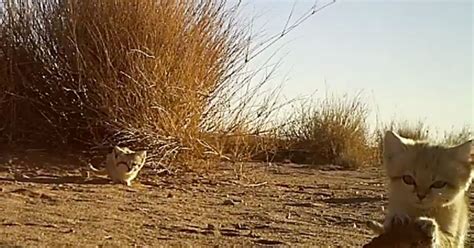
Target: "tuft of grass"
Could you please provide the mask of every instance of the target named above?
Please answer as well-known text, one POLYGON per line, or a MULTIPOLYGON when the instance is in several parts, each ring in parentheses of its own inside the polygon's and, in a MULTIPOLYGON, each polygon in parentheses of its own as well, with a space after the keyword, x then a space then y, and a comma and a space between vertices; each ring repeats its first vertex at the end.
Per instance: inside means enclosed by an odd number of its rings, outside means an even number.
POLYGON ((443 135, 441 143, 451 146, 459 145, 471 139, 472 139, 472 134, 471 129, 467 126, 464 127, 458 130, 453 130, 450 132, 446 131, 443 135))
POLYGON ((296 110, 295 114, 284 128, 282 132, 286 140, 290 142, 289 147, 292 158, 295 162, 299 162, 317 164, 336 164, 341 165, 347 168, 356 168, 370 164, 373 159, 374 150, 370 143, 370 134, 367 121, 369 110, 368 106, 362 100, 360 94, 352 96, 349 95, 339 96, 332 95, 325 98, 312 104, 303 104, 296 110))
POLYGON ((413 123, 407 121, 397 122, 392 121, 388 124, 383 133, 388 130, 396 132, 398 134, 403 137, 415 140, 428 140, 430 136, 430 130, 428 126, 424 123, 420 121, 413 123))

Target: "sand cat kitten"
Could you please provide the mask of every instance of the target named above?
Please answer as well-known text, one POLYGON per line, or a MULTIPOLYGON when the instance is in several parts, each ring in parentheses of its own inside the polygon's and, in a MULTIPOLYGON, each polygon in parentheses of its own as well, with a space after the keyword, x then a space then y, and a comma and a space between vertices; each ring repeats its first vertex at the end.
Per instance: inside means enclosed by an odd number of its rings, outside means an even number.
POLYGON ((118 146, 115 146, 110 154, 106 156, 105 164, 105 168, 100 170, 95 168, 91 165, 89 165, 91 170, 100 175, 108 175, 113 182, 119 183, 123 183, 130 187, 131 181, 135 179, 145 163, 146 157, 146 151, 133 151, 127 148, 122 148, 118 146))
POLYGON ((463 247, 469 226, 468 215, 469 215, 468 190, 474 174, 470 161, 471 145, 472 141, 453 147, 438 146, 414 140, 403 138, 388 130, 385 135, 383 156, 386 172, 389 179, 389 195, 388 212, 383 227, 377 231, 388 230, 397 223, 402 223, 413 219, 432 239, 432 247, 451 247, 459 248, 463 247))

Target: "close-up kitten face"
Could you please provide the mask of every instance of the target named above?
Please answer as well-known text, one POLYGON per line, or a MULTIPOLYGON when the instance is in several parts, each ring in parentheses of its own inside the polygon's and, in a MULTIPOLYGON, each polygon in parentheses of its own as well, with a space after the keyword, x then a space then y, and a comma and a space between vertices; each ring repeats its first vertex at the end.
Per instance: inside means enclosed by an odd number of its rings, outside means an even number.
POLYGON ((399 199, 419 208, 430 208, 449 204, 458 197, 462 197, 464 191, 468 188, 471 181, 472 170, 469 160, 471 145, 471 140, 465 143, 454 147, 437 146, 426 143, 418 142, 400 137, 392 132, 387 132, 384 145, 384 161, 387 172, 390 179, 390 185, 391 193, 399 199))

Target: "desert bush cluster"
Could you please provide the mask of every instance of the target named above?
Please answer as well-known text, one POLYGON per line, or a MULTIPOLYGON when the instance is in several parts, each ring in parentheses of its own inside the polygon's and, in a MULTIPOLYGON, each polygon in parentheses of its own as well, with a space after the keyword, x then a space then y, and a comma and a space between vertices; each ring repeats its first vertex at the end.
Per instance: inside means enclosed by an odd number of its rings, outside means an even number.
POLYGON ((282 131, 283 137, 291 141, 292 148, 300 151, 305 150, 310 151, 295 157, 296 162, 311 163, 333 163, 347 167, 358 167, 373 163, 374 149, 370 139, 371 133, 368 120, 369 108, 363 99, 360 94, 351 95, 345 94, 341 96, 335 95, 331 95, 323 97, 317 101, 300 105, 295 108, 292 116, 287 120, 287 124, 282 131))
POLYGON ((246 81, 235 81, 243 68, 248 47, 245 30, 237 27, 233 10, 227 10, 224 2, 212 1, 180 1, 164 0, 158 1, 122 0, 88 1, 61 0, 55 1, 40 0, 36 1, 5 1, 1 17, 0 30, 0 100, 2 140, 26 143, 40 143, 46 146, 78 146, 99 147, 114 144, 138 146, 159 151, 159 156, 178 154, 199 156, 216 153, 208 137, 211 132, 215 135, 232 132, 244 125, 240 120, 243 113, 236 113, 226 108, 233 95, 246 81))
MULTIPOLYGON (((266 80, 253 84, 254 73, 248 70, 248 61, 281 37, 277 36, 257 45, 252 43, 250 28, 239 22, 238 14, 239 4, 233 5, 224 1, 204 0, 177 1, 173 0, 144 1, 140 0, 39 0, 35 1, 5 0, 0 10, 0 139, 3 144, 26 144, 51 148, 66 147, 103 151, 115 144, 150 150, 154 161, 159 163, 200 164, 195 161, 289 160, 304 163, 336 163, 352 168, 373 164, 377 159, 379 130, 374 133, 369 130, 368 119, 369 108, 359 96, 328 97, 312 102, 301 102, 285 120, 275 121, 272 117, 281 110, 276 92, 263 93, 259 90, 266 80)), ((427 139, 425 126, 397 126, 391 123, 382 129, 399 129, 401 135, 427 139)), ((456 134, 447 134, 446 139, 451 143, 469 136, 469 129, 456 134)), ((296 25, 318 11, 313 9, 296 21, 296 25)))

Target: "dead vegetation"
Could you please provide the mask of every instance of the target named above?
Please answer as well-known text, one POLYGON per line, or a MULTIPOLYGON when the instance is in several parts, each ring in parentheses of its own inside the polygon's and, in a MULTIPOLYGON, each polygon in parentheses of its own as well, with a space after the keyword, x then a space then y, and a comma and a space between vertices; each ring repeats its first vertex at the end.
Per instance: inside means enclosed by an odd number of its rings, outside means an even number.
POLYGON ((107 147, 111 144, 118 144, 143 147, 155 151, 157 157, 191 157, 201 159, 220 155, 219 143, 230 134, 247 134, 252 132, 250 123, 260 123, 266 114, 249 120, 244 110, 256 95, 247 94, 239 98, 243 104, 228 107, 240 90, 250 84, 249 78, 241 78, 250 48, 247 30, 237 24, 235 6, 228 7, 224 1, 122 1, 118 0, 96 1, 72 1, 5 1, 1 18, 0 33, 0 83, 1 117, 0 124, 2 140, 13 143, 40 144, 44 146, 56 146, 107 147))
POLYGON ((359 94, 353 96, 349 95, 339 96, 334 95, 328 96, 319 101, 309 104, 303 104, 295 109, 294 115, 291 116, 283 130, 283 136, 291 142, 292 149, 297 150, 306 150, 308 154, 300 154, 303 156, 296 158, 296 162, 309 163, 313 163, 336 164, 355 168, 369 164, 373 161, 374 148, 371 144, 368 119, 369 109, 359 94))
MULTIPOLYGON (((254 79, 258 71, 249 70, 248 63, 312 15, 330 5, 315 5, 292 23, 289 19, 282 32, 259 43, 252 40, 251 25, 244 25, 238 18, 239 4, 233 5, 224 1, 175 1, 167 0, 153 1, 123 0, 89 1, 59 0, 20 1, 6 0, 0 12, 0 120, 0 140, 2 144, 26 145, 45 148, 74 147, 100 154, 107 151, 114 144, 149 150, 155 165, 174 164, 202 167, 218 160, 234 161, 259 160, 318 164, 333 163, 353 168, 377 163, 377 143, 380 132, 369 132, 367 116, 370 110, 360 96, 329 96, 311 103, 303 101, 284 121, 275 121, 275 116, 283 112, 278 89, 263 92, 262 87, 268 82, 269 76, 256 83, 254 79)), ((424 125, 399 130, 403 136, 424 138, 427 134, 424 125)), ((467 128, 459 135, 446 135, 451 142, 469 137, 467 128)))

